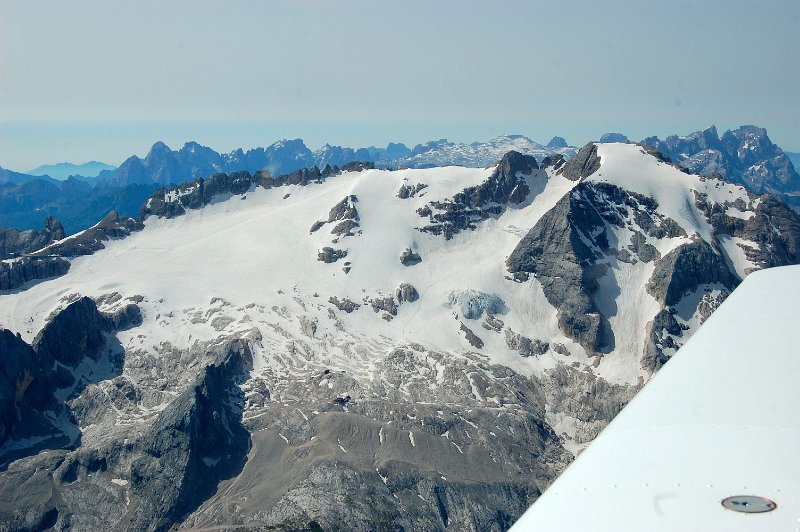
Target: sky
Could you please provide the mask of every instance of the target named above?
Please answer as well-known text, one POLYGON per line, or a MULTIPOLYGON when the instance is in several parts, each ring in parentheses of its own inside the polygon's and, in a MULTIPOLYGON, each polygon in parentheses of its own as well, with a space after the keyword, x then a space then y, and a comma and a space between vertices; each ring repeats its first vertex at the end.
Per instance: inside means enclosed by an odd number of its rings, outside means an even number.
POLYGON ((166 1, 74 0, 0 0, 0 166, 24 172, 45 163, 97 160, 117 165, 131 154, 143 156, 158 139, 176 149, 191 139, 220 151, 267 145, 282 138, 303 138, 312 149, 327 143, 348 146, 386 145, 390 140, 412 145, 441 137, 460 142, 487 140, 501 134, 524 134, 543 144, 556 134, 579 146, 609 131, 621 131, 636 141, 650 135, 686 134, 715 124, 721 131, 752 123, 767 128, 772 140, 788 151, 800 151, 800 60, 800 3, 796 0, 628 0, 491 1, 383 0, 172 0, 166 1))

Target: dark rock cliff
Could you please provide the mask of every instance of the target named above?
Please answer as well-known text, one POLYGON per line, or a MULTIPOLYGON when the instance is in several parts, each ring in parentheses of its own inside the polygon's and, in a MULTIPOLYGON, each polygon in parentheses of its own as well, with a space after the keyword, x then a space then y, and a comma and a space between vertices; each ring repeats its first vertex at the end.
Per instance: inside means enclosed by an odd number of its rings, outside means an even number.
POLYGON ((130 529, 167 530, 197 507, 214 492, 218 481, 236 475, 244 464, 250 445, 250 434, 241 423, 241 392, 235 385, 237 380, 252 363, 252 353, 244 341, 235 341, 228 345, 221 360, 205 368, 193 384, 161 413, 140 442, 141 456, 132 462, 130 474, 133 494, 140 500, 134 511, 130 511, 130 529))

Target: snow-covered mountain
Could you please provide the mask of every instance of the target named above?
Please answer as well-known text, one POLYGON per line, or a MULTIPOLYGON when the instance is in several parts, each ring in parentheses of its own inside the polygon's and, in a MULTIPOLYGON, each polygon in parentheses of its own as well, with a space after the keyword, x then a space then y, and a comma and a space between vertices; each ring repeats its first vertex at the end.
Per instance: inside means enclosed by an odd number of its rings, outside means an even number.
POLYGON ((472 167, 485 167, 493 164, 509 151, 515 151, 541 159, 547 156, 559 154, 567 158, 572 157, 577 152, 577 148, 567 146, 565 140, 559 137, 554 138, 548 145, 541 145, 522 135, 507 135, 498 137, 483 143, 477 142, 470 144, 453 143, 443 139, 422 144, 416 146, 408 156, 390 161, 389 164, 396 167, 422 168, 440 166, 450 166, 454 165, 472 167))
POLYGON ((297 529, 390 526, 407 530, 505 530, 710 314, 745 275, 754 269, 800 262, 800 217, 782 203, 725 181, 687 173, 637 144, 589 144, 568 160, 556 153, 541 160, 510 151, 495 166, 387 170, 355 165, 340 171, 305 170, 274 178, 266 172, 221 174, 157 192, 142 206, 143 226, 119 217, 90 232, 51 244, 29 260, 70 262, 68 272, 51 280, 30 281, 0 297, 0 348, 4 350, 0 401, 1 491, 37 494, 0 507, 0 521, 33 528, 67 523, 81 529, 154 529, 241 526, 297 529))

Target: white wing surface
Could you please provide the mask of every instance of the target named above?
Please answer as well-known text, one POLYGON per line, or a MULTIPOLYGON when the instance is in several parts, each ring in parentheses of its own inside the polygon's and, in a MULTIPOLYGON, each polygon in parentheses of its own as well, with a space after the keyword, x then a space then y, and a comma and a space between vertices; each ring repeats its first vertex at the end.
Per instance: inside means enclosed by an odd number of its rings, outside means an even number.
POLYGON ((800 265, 753 272, 653 379, 566 470, 512 528, 513 532, 534 531, 800 531, 800 265))

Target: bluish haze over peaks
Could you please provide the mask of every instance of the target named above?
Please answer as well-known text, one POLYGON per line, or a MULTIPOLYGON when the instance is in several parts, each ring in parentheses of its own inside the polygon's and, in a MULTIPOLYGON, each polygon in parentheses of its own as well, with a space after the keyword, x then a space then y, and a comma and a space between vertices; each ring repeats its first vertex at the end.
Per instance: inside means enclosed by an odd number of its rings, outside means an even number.
POLYGON ((489 139, 499 134, 522 133, 544 144, 555 134, 579 145, 608 131, 621 131, 635 140, 650 135, 683 134, 715 124, 722 130, 751 122, 767 128, 772 139, 787 150, 800 151, 797 54, 800 49, 800 3, 795 0, 662 2, 646 1, 607 2, 306 0, 213 2, 201 0, 144 1, 88 0, 78 3, 0 0, 0 166, 24 170, 47 162, 97 160, 117 165, 132 152, 143 156, 156 139, 176 148, 193 139, 221 151, 269 144, 280 138, 302 137, 313 148, 329 143, 356 146, 402 141, 411 144, 445 137, 459 142, 489 139))

